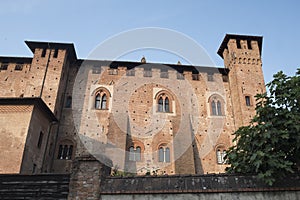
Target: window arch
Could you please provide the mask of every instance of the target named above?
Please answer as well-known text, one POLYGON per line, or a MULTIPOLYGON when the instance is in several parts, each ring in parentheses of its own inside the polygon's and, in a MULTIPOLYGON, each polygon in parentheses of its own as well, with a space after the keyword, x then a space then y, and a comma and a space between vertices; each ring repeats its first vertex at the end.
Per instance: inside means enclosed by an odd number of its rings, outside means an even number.
POLYGON ((223 116, 225 114, 224 111, 224 102, 222 98, 218 95, 212 95, 209 99, 210 111, 211 109, 211 115, 216 116, 223 116))
POLYGON ((141 161, 141 148, 142 147, 138 146, 135 148, 134 146, 130 146, 129 149, 129 160, 132 161, 141 161))
POLYGON ((143 143, 137 140, 133 140, 135 141, 130 142, 128 148, 127 147, 128 153, 128 159, 129 161, 133 161, 138 162, 142 160, 142 155, 144 150, 144 146, 143 143))
POLYGON ((58 146, 57 157, 57 159, 64 160, 71 160, 73 158, 74 150, 74 145, 72 141, 68 140, 63 140, 65 141, 60 142, 58 146))
POLYGON ((162 145, 158 148, 158 160, 159 162, 168 163, 170 162, 170 148, 166 146, 162 145))
POLYGON ((156 98, 157 110, 157 112, 163 112, 168 113, 172 112, 172 104, 171 104, 173 99, 172 96, 165 91, 162 91, 158 93, 155 98, 156 98))
POLYGON ((99 89, 96 93, 95 91, 94 98, 94 105, 95 109, 103 110, 107 110, 108 108, 108 104, 110 95, 107 89, 103 88, 99 89))

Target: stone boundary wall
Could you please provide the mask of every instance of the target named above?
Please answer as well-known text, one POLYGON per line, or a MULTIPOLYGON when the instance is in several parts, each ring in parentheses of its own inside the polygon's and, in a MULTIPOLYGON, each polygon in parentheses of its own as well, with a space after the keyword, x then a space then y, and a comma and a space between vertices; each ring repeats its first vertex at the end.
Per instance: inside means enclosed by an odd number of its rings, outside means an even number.
POLYGON ((0 174, 0 199, 9 199, 13 200, 20 199, 37 199, 58 200, 67 199, 69 191, 69 187, 70 175, 68 174, 54 174, 32 175, 8 174, 0 174))
POLYGON ((101 183, 101 194, 148 194, 181 193, 213 193, 236 192, 257 192, 261 191, 265 192, 276 191, 300 191, 300 174, 296 174, 292 177, 287 178, 277 182, 271 187, 265 184, 255 176, 245 176, 221 174, 210 174, 206 175, 185 175, 163 176, 153 176, 119 177, 108 177, 101 183))

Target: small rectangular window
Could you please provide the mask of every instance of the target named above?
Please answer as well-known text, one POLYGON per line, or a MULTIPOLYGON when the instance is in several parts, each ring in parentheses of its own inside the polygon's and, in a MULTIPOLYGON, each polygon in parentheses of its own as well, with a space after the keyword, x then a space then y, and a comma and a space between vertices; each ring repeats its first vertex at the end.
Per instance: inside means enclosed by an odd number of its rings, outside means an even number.
POLYGON ((128 70, 126 72, 126 76, 135 76, 135 70, 133 69, 128 70))
POLYGON ((55 49, 54 52, 53 57, 56 58, 58 57, 58 49, 55 49))
POLYGON ((37 146, 39 148, 41 148, 43 140, 44 133, 41 131, 39 135, 37 146))
POLYGON ((245 96, 246 107, 247 106, 251 106, 250 96, 245 96))
POLYGON ((17 71, 21 71, 23 68, 23 64, 21 63, 17 63, 15 66, 15 70, 17 71))
POLYGON ((8 68, 8 63, 1 63, 0 70, 7 70, 8 68))

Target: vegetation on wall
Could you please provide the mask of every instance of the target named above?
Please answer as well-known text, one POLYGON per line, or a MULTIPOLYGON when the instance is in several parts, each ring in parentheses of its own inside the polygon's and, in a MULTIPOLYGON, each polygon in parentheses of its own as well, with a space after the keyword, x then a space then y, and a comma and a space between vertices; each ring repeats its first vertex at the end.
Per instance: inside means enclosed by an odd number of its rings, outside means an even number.
POLYGON ((249 126, 245 126, 238 129, 235 133, 234 141, 236 144, 228 150, 226 158, 229 165, 231 166, 226 169, 227 173, 255 174, 266 183, 271 185, 277 180, 291 173, 299 172, 300 162, 300 70, 299 68, 294 76, 287 76, 281 71, 274 75, 274 80, 267 84, 269 92, 264 94, 260 94, 256 96, 257 100, 256 109, 257 114, 252 120, 249 126))

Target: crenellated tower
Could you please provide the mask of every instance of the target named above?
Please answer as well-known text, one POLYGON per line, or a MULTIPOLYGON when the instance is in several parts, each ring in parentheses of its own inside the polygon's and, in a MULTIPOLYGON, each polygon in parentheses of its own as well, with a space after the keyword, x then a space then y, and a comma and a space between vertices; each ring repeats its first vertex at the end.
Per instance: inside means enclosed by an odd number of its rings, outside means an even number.
POLYGON ((226 34, 226 35, 217 53, 224 59, 224 64, 225 68, 229 69, 229 85, 230 93, 232 104, 232 108, 234 116, 236 129, 241 126, 248 125, 250 121, 255 114, 255 95, 261 93, 265 93, 265 86, 262 68, 261 53, 262 55, 262 42, 263 38, 260 36, 254 36, 240 35, 226 34))

